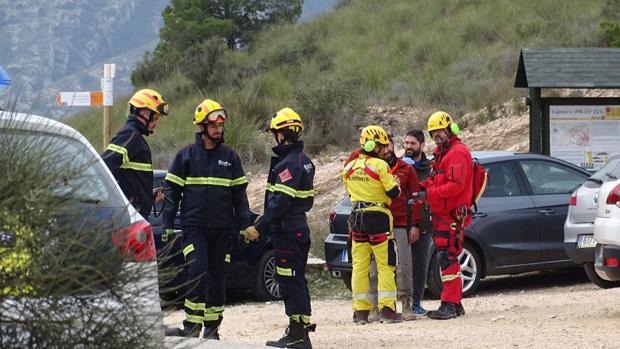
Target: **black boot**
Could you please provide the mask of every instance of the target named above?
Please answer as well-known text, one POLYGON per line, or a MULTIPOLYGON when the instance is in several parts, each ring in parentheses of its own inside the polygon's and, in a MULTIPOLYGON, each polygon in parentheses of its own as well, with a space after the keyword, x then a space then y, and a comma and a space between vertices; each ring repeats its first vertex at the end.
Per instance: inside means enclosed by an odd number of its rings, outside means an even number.
POLYGON ((458 316, 457 312, 457 308, 455 303, 447 302, 441 302, 440 307, 436 310, 428 312, 427 316, 432 319, 443 320, 454 318, 458 316))
POLYGON ((201 338, 215 340, 220 340, 219 333, 218 334, 219 327, 224 317, 220 316, 217 321, 205 321, 204 324, 204 328, 203 337, 201 338))
POLYGON ((198 338, 200 334, 201 329, 201 325, 198 325, 193 327, 176 328, 165 327, 165 336, 191 337, 195 337, 198 338))
POLYGON ((465 315, 465 310, 462 304, 460 302, 456 304, 456 308, 457 316, 460 316, 458 317, 465 315))
POLYGON ((269 346, 281 348, 289 348, 310 349, 312 348, 308 334, 308 332, 314 332, 316 325, 314 324, 307 324, 305 325, 301 322, 291 319, 290 318, 289 325, 287 328, 283 337, 277 341, 269 341, 265 344, 269 346))

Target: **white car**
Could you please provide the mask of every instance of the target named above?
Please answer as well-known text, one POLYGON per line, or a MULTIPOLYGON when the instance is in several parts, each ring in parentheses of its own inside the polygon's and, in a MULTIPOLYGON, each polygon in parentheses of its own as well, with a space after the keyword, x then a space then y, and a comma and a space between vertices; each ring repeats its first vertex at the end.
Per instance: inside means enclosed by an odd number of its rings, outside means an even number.
MULTIPOLYGON (((129 304, 139 310, 131 318, 145 325, 140 333, 141 338, 152 347, 164 347, 163 317, 159 297, 157 266, 153 236, 150 224, 130 205, 102 159, 86 139, 79 132, 64 124, 44 117, 0 111, 0 142, 21 142, 23 149, 12 150, 19 156, 30 151, 37 152, 54 144, 54 159, 59 160, 50 171, 66 168, 68 162, 85 164, 79 176, 68 179, 58 186, 58 196, 68 192, 79 204, 75 209, 77 220, 88 222, 103 221, 114 227, 112 231, 108 230, 99 231, 100 235, 94 236, 92 241, 102 241, 109 246, 108 251, 119 251, 124 257, 122 264, 118 263, 118 275, 128 276, 120 287, 102 287, 99 292, 89 288, 86 294, 61 294, 52 301, 33 293, 5 293, 0 299, 0 347, 24 347, 33 345, 32 340, 43 335, 35 331, 39 318, 28 309, 36 309, 39 314, 46 311, 46 307, 57 307, 51 310, 72 321, 71 326, 55 327, 53 335, 61 342, 90 331, 104 332, 105 328, 92 328, 98 324, 108 324, 124 337, 123 327, 124 312, 129 304)), ((2 231, 0 232, 7 240, 20 239, 19 233, 2 231)), ((0 244, 0 250, 13 249, 19 255, 16 245, 0 244)), ((4 266, 0 257, 0 270, 10 270, 10 259, 4 266)), ((11 152, 5 145, 10 143, 2 143, 2 152, 11 152)), ((43 238, 43 242, 53 244, 50 240, 43 238)), ((100 336, 106 333, 93 332, 100 336)), ((47 339, 53 334, 44 334, 47 339)), ((96 231, 89 229, 86 234, 96 231)), ((36 232, 45 236, 45 232, 36 232)))
POLYGON ((564 246, 567 256, 574 262, 578 264, 583 264, 586 273, 588 277, 593 283, 602 288, 607 288, 620 287, 620 281, 609 281, 602 278, 595 270, 594 265, 596 241, 594 238, 594 222, 597 216, 597 210, 599 199, 599 191, 601 187, 605 182, 612 181, 620 176, 620 154, 616 154, 609 157, 607 164, 593 174, 580 186, 572 192, 569 203, 568 212, 564 226, 564 246))
POLYGON ((594 223, 594 237, 597 242, 595 257, 595 268, 598 274, 603 278, 607 280, 614 281, 620 280, 620 182, 620 178, 616 180, 604 183, 601 187, 599 193, 597 217, 594 223))

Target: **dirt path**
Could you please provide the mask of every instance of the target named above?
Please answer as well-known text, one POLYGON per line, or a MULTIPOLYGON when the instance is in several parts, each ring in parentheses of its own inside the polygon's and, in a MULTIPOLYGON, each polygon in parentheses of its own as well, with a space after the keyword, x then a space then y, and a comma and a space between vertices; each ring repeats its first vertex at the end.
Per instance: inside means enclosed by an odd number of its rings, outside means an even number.
MULTIPOLYGON (((620 289, 602 290, 587 281, 582 272, 569 272, 538 274, 484 281, 478 294, 463 301, 467 314, 461 318, 445 321, 434 321, 427 318, 410 322, 389 325, 376 323, 360 326, 351 323, 351 303, 349 299, 320 300, 313 301, 313 322, 317 323, 317 332, 310 335, 314 348, 457 348, 562 348, 573 347, 596 348, 620 348, 620 334, 617 329, 620 322, 620 289)), ((286 323, 281 302, 267 303, 250 303, 227 307, 225 319, 220 332, 223 338, 235 342, 261 345, 270 339, 279 338, 286 323)), ((168 315, 165 320, 166 325, 179 325, 183 317, 182 312, 176 311, 168 315)), ((438 301, 428 300, 422 303, 431 310, 438 305, 438 301)))

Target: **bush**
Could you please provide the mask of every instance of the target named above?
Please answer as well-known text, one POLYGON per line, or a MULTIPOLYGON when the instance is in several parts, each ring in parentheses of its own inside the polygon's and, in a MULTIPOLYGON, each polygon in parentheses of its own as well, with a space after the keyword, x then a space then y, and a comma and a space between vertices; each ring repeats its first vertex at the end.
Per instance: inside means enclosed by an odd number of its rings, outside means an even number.
POLYGON ((33 133, 22 128, 28 121, 10 119, 0 119, 0 170, 5 178, 0 183, 3 194, 0 198, 0 305, 0 346, 7 348, 39 347, 43 348, 80 347, 115 348, 124 347, 140 348, 152 345, 147 331, 162 319, 153 319, 153 323, 145 322, 139 299, 145 297, 144 291, 134 286, 148 271, 139 265, 130 271, 124 268, 124 257, 112 243, 114 234, 121 228, 115 224, 125 208, 99 207, 92 195, 103 189, 92 186, 97 172, 92 170, 95 159, 86 155, 85 149, 51 134, 33 133), (100 208, 100 213, 106 212, 106 217, 87 214, 94 207, 100 208))
POLYGON ((357 132, 357 127, 364 112, 364 107, 358 79, 345 80, 335 79, 316 80, 298 89, 294 94, 295 106, 306 124, 304 140, 306 147, 310 153, 317 153, 329 144, 348 146, 357 132))

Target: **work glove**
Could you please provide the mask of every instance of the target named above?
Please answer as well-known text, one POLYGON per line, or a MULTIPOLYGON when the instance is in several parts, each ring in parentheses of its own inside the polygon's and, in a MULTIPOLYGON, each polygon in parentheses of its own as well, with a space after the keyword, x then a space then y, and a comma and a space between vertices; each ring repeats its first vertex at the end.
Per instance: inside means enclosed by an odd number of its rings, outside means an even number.
POLYGON ((256 229, 254 226, 250 226, 240 233, 245 237, 246 240, 250 241, 254 241, 258 239, 260 235, 260 234, 256 229))
POLYGON ((174 229, 170 228, 166 229, 164 229, 163 233, 162 231, 161 241, 164 242, 164 243, 169 241, 174 235, 174 229))

